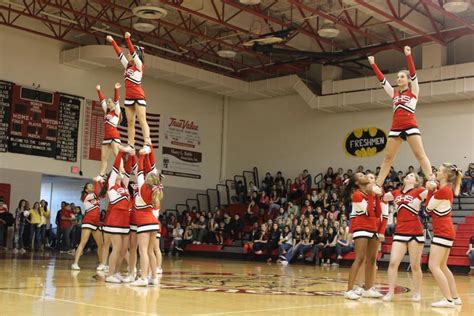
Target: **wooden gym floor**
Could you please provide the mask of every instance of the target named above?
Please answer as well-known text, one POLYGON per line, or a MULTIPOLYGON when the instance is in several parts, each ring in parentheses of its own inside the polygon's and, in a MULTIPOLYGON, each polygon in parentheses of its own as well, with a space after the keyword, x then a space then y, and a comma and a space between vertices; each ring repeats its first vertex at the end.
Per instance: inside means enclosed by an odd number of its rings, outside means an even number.
MULTIPOLYGON (((108 285, 95 272, 95 257, 91 254, 86 255, 80 263, 81 272, 73 272, 69 269, 73 257, 66 255, 53 256, 28 254, 18 255, 2 252, 0 256, 0 315, 49 315, 243 315, 324 315, 328 316, 367 315, 399 316, 408 315, 474 315, 474 278, 462 275, 455 276, 464 306, 451 310, 431 309, 430 302, 441 297, 432 275, 424 274, 422 303, 410 302, 410 273, 399 272, 398 289, 393 303, 384 303, 379 300, 360 299, 359 303, 342 299, 341 293, 345 288, 348 268, 324 268, 297 264, 286 267, 262 262, 191 258, 164 258, 164 273, 159 287, 135 288, 124 285, 108 285)), ((386 271, 378 271, 377 286, 383 290, 387 280, 386 271)))

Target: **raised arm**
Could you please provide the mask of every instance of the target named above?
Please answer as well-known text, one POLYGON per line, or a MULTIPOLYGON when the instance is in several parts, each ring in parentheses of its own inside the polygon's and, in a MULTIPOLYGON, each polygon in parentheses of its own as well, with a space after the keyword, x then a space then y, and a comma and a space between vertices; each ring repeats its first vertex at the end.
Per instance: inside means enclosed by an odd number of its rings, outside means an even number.
POLYGON ((124 35, 127 46, 131 55, 134 60, 136 66, 141 70, 142 70, 142 62, 138 55, 138 52, 136 51, 134 46, 131 40, 131 34, 128 32, 126 32, 125 35, 124 35))
POLYGON ((97 85, 96 87, 99 99, 100 104, 105 114, 106 112, 107 114, 107 106, 105 98, 101 90, 101 89, 100 85, 97 85))
POLYGON ((416 74, 416 70, 411 52, 411 48, 409 46, 405 46, 404 50, 406 57, 407 65, 408 65, 411 83, 411 89, 413 93, 417 98, 419 94, 419 85, 418 80, 416 74))
POLYGON ((144 162, 146 155, 140 153, 140 155, 138 159, 137 168, 137 179, 138 189, 139 191, 145 182, 144 167, 144 162))
POLYGON ((112 36, 108 35, 106 39, 111 43, 120 61, 125 69, 127 68, 128 64, 128 62, 121 49, 115 41, 112 36))
POLYGON ((121 151, 119 151, 115 159, 114 163, 110 176, 108 180, 108 187, 109 189, 114 186, 118 175, 121 163, 123 156, 124 153, 121 151))
POLYGON ((130 183, 130 178, 132 171, 133 161, 132 157, 135 157, 129 154, 124 165, 125 176, 122 182, 124 186, 128 187, 129 181, 130 183))
POLYGON ((120 97, 120 93, 119 90, 121 86, 120 83, 116 83, 114 87, 114 96, 115 112, 117 116, 120 116, 121 110, 119 102, 120 97))
POLYGON ((388 81, 380 70, 375 62, 375 58, 373 56, 369 56, 368 59, 371 66, 377 78, 383 87, 386 92, 390 97, 391 98, 393 98, 394 94, 394 90, 388 81))

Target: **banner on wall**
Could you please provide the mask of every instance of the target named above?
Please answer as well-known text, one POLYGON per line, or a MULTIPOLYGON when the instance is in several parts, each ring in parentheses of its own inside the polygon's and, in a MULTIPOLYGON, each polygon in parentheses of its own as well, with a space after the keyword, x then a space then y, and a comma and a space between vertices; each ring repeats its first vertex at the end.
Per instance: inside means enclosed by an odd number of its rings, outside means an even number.
POLYGON ((77 140, 79 127, 80 111, 81 104, 83 99, 78 97, 55 92, 55 93, 22 87, 14 84, 9 111, 8 148, 8 152, 31 155, 55 158, 55 159, 74 162, 77 161, 77 140))
POLYGON ((201 179, 202 158, 201 145, 201 134, 199 128, 199 124, 194 121, 175 117, 169 117, 166 121, 164 133, 164 141, 162 149, 163 157, 162 166, 163 164, 162 173, 165 175, 197 179, 201 179))
POLYGON ((354 130, 347 134, 344 144, 344 149, 346 154, 353 157, 369 157, 374 156, 384 150, 387 142, 387 138, 386 134, 383 130, 376 127, 369 127, 365 128, 359 128, 354 130))
MULTIPOLYGON (((83 157, 84 159, 101 161, 101 148, 104 135, 104 112, 99 102, 92 100, 86 100, 84 123, 83 152, 83 157)), ((150 130, 150 136, 152 143, 155 148, 159 148, 159 142, 160 114, 151 113, 147 112, 147 120, 150 130)), ((126 143, 128 134, 127 128, 128 124, 125 113, 125 109, 121 107, 122 118, 118 128, 121 138, 122 143, 126 143)), ((143 135, 138 120, 136 120, 135 125, 136 134, 135 139, 137 148, 141 148, 143 145, 143 135)))

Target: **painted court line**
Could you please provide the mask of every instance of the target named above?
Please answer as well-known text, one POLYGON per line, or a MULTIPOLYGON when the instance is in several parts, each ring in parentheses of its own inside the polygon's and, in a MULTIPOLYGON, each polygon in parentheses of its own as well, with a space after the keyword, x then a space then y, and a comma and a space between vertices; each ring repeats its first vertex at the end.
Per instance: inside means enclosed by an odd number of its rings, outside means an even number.
POLYGON ((52 300, 60 302, 69 303, 78 305, 82 305, 92 307, 123 312, 128 312, 136 314, 145 315, 150 315, 149 313, 131 310, 117 308, 100 305, 93 304, 63 299, 61 299, 53 297, 48 297, 39 295, 35 295, 31 294, 21 293, 5 290, 0 290, 0 293, 12 294, 13 295, 26 296, 35 298, 39 298, 47 300, 52 300))
MULTIPOLYGON (((193 314, 197 316, 220 315, 243 314, 262 312, 278 311, 291 310, 311 308, 319 307, 336 306, 342 306, 348 303, 340 303, 341 304, 318 304, 295 306, 283 307, 275 308, 261 309, 249 310, 233 311, 223 312, 207 313, 193 314)), ((384 304, 383 300, 365 300, 358 303, 355 301, 346 301, 349 303, 352 302, 351 306, 354 304, 375 303, 384 304)), ((434 297, 424 297, 420 305, 424 301, 439 298, 439 296, 434 297)), ((474 293, 467 293, 465 294, 459 293, 460 296, 474 296, 474 293)), ((405 301, 399 301, 402 302, 407 302, 405 301)))

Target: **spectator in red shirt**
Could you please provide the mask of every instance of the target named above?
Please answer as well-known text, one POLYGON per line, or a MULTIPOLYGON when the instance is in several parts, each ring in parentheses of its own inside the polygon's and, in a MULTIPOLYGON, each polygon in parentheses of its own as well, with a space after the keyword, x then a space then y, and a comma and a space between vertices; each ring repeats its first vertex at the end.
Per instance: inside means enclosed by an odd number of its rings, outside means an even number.
POLYGON ((261 194, 258 205, 259 205, 260 208, 264 210, 268 210, 270 204, 270 200, 268 195, 267 195, 266 191, 262 191, 261 194))
POLYGON ((60 210, 59 230, 62 238, 62 251, 65 252, 71 251, 71 244, 70 239, 71 231, 73 226, 73 222, 75 218, 74 212, 72 211, 71 206, 70 204, 66 204, 65 207, 60 210))

